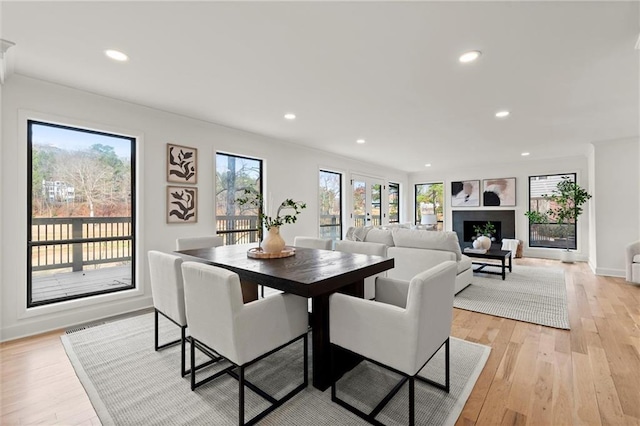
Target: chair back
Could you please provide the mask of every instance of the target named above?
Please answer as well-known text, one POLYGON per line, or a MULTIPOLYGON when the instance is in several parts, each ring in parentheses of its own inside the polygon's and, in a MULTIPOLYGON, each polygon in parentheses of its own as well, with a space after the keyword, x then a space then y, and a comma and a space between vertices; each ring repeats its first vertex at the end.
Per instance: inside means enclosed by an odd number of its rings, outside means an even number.
POLYGON ((296 247, 317 249, 330 250, 332 249, 333 240, 329 239, 324 239, 311 237, 297 236, 294 239, 294 246, 296 247))
POLYGON ((222 268, 195 262, 183 262, 182 269, 184 278, 186 314, 190 334, 228 359, 234 360, 238 359, 236 344, 237 328, 236 320, 237 314, 243 307, 243 302, 239 276, 235 273, 222 268))
POLYGON ((439 265, 418 274, 410 281, 407 299, 407 313, 413 320, 417 331, 416 362, 415 366, 418 367, 425 363, 428 359, 445 341, 450 336, 453 311, 454 287, 457 267, 455 261, 446 261, 439 265))
POLYGON ((187 324, 185 315, 184 292, 183 278, 181 267, 183 261, 181 257, 157 251, 148 251, 148 255, 153 302, 155 308, 182 326, 187 324))
MULTIPOLYGON (((344 240, 335 241, 335 251, 360 254, 380 256, 387 257, 387 247, 385 244, 365 242, 361 242, 344 240)), ((376 277, 382 277, 386 276, 386 272, 365 278, 364 283, 364 299, 373 299, 375 296, 375 281, 376 277)))
POLYGON ((215 235, 211 235, 209 236, 185 237, 176 239, 176 250, 187 250, 205 248, 210 248, 225 245, 222 237, 215 235))

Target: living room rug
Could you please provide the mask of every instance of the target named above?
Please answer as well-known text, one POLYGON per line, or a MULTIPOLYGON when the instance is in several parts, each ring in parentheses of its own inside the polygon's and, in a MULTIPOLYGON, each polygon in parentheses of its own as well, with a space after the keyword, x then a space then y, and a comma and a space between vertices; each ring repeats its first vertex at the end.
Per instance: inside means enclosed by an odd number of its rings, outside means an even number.
MULTIPOLYGON (((180 378, 180 345, 157 352, 153 351, 153 314, 146 314, 71 332, 61 337, 65 349, 102 423, 106 425, 174 424, 237 424, 238 382, 226 375, 198 388, 194 393, 190 389, 189 377, 180 378)), ((449 394, 420 382, 416 382, 416 424, 454 425, 489 355, 491 348, 451 337, 451 390, 449 394)), ((265 425, 355 425, 367 423, 331 401, 329 390, 322 392, 310 386, 270 414, 258 424, 265 425)), ((302 382, 302 342, 298 342, 248 368, 246 378, 277 398, 302 382)), ((358 406, 374 407, 384 393, 396 384, 399 377, 364 360, 338 383, 338 396, 358 406)), ((407 423, 408 403, 408 390, 406 384, 377 418, 387 424, 407 423)), ((442 349, 427 365, 420 374, 440 382, 444 381, 444 353, 442 349)), ((245 394, 247 420, 267 406, 262 399, 248 389, 245 394)), ((177 338, 179 334, 178 327, 161 318, 161 342, 177 338)), ((203 372, 198 371, 198 377, 205 377, 203 372)))
POLYGON ((570 329, 568 316, 567 299, 563 269, 517 265, 513 265, 513 272, 506 274, 506 280, 502 280, 501 276, 478 273, 474 273, 472 284, 457 294, 454 300, 454 307, 467 310, 563 329, 570 329))

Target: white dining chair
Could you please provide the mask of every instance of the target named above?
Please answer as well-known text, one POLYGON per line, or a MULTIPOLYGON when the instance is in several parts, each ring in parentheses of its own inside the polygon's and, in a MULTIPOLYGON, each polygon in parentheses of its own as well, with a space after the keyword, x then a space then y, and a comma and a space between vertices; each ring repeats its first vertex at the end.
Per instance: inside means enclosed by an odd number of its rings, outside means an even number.
MULTIPOLYGON (((186 335, 187 323, 185 312, 184 289, 181 265, 183 261, 179 256, 152 250, 148 252, 150 278, 154 308, 154 349, 157 351, 181 343, 181 372, 182 378, 192 371, 186 369, 186 344, 189 340, 186 335), (161 344, 159 342, 159 315, 161 315, 180 328, 181 334, 180 339, 161 344)), ((216 358, 215 354, 208 354, 212 359, 216 358)), ((202 368, 211 362, 197 367, 202 368)))
POLYGON ((329 239, 316 238, 314 237, 296 236, 294 239, 294 247, 309 248, 316 249, 331 250, 332 248, 333 240, 329 239))
POLYGON ((176 250, 188 250, 195 249, 216 247, 224 245, 224 241, 221 236, 213 235, 207 235, 209 236, 186 237, 176 238, 176 250))
MULTIPOLYGON (((386 257, 387 255, 387 247, 385 244, 368 242, 363 242, 342 240, 335 242, 335 251, 345 252, 359 254, 372 255, 386 257)), ((385 272, 373 276, 365 278, 364 283, 364 299, 375 299, 375 281, 377 277, 382 277, 387 276, 385 272)))
MULTIPOLYGON (((387 301, 384 296, 390 292, 376 292, 376 302, 338 293, 333 294, 330 298, 330 339, 333 352, 338 347, 360 355, 370 362, 390 370, 402 376, 401 382, 369 413, 365 413, 337 396, 337 381, 332 384, 331 393, 332 400, 355 414, 372 423, 379 424, 375 417, 408 380, 409 386, 409 423, 414 426, 415 398, 415 378, 449 392, 450 383, 449 341, 453 312, 454 284, 456 273, 456 264, 452 261, 447 261, 417 275, 409 282, 385 278, 377 278, 376 287, 395 287, 395 300, 387 301), (443 345, 445 349, 445 377, 444 385, 417 375, 443 345), (404 300, 398 295, 407 295, 404 300), (387 302, 400 302, 395 304, 387 302)), ((332 373, 335 377, 334 367, 332 362, 332 373)))
MULTIPOLYGON (((197 343, 219 354, 232 364, 230 366, 198 382, 195 373, 191 375, 191 390, 227 373, 239 381, 239 425, 245 425, 244 401, 245 385, 272 404, 245 424, 253 424, 281 405, 297 393, 307 387, 308 382, 307 369, 308 363, 307 358, 308 352, 306 299, 290 294, 278 294, 243 305, 239 276, 235 273, 222 268, 195 262, 183 262, 182 267, 184 279, 186 312, 191 338, 197 343), (256 362, 299 340, 303 340, 303 352, 304 376, 303 383, 279 399, 276 399, 245 379, 245 369, 256 362)), ((192 346, 191 357, 192 369, 195 362, 195 353, 192 346)))

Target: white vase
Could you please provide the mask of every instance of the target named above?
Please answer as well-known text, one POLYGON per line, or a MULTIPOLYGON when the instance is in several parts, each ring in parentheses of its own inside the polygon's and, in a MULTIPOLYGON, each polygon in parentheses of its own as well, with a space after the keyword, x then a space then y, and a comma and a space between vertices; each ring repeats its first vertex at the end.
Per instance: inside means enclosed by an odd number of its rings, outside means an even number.
POLYGON ((261 245, 262 250, 266 253, 280 253, 284 249, 285 245, 285 241, 281 236, 279 231, 279 227, 273 227, 268 230, 268 234, 263 240, 261 245))
POLYGON ((473 246, 475 249, 479 249, 490 250, 491 246, 491 239, 485 236, 480 236, 473 241, 473 246))

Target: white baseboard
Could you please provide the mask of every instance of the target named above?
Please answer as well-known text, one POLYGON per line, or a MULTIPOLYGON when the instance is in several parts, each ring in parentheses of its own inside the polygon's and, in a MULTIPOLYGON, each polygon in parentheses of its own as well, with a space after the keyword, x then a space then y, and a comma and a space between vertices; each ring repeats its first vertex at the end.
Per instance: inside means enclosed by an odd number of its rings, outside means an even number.
POLYGON ((625 278, 626 275, 625 270, 621 269, 606 268, 602 268, 596 267, 594 271, 595 274, 601 276, 605 276, 618 277, 625 278))
POLYGON ((54 330, 68 328, 82 324, 93 322, 123 314, 133 312, 154 306, 151 296, 130 300, 124 300, 101 307, 93 307, 89 310, 82 312, 72 312, 74 313, 63 312, 47 315, 46 318, 38 317, 27 320, 5 327, 0 330, 0 342, 12 340, 39 334, 54 330))

